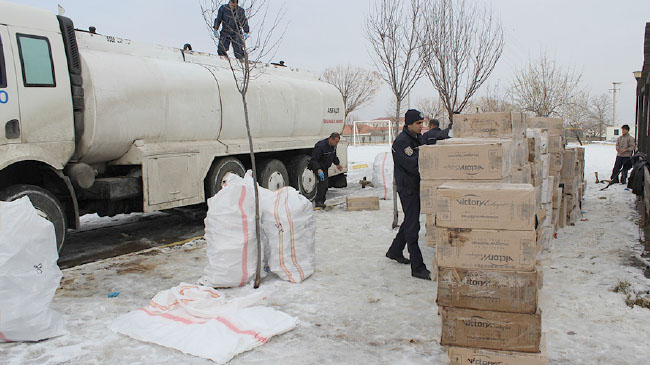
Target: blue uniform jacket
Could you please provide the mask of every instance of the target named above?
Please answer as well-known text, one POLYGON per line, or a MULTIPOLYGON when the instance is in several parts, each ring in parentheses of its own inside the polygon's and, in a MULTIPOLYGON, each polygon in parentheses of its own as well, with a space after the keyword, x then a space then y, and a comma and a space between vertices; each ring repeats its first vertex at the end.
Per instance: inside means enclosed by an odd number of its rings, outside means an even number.
POLYGON ((420 188, 420 177, 418 161, 419 155, 419 146, 424 144, 423 138, 421 134, 416 135, 409 131, 405 126, 403 130, 397 137, 392 146, 392 152, 394 163, 394 175, 396 183, 397 191, 401 193, 412 194, 419 194, 420 188))
MULTIPOLYGON (((214 29, 219 31, 219 27, 223 24, 222 33, 226 33, 231 34, 241 32, 241 29, 238 27, 234 12, 230 7, 231 6, 227 4, 223 5, 219 8, 217 16, 214 22, 214 29)), ((238 17, 239 23, 242 26, 244 33, 249 33, 250 29, 249 28, 248 21, 246 16, 245 11, 242 7, 237 6, 236 12, 238 17)))
POLYGON ((439 128, 434 128, 427 131, 429 132, 424 133, 423 137, 425 144, 430 145, 437 144, 435 143, 439 140, 449 139, 449 133, 450 129, 448 128, 442 130, 439 128))
POLYGON ((338 166, 340 162, 336 154, 336 147, 331 146, 329 143, 328 138, 317 142, 312 152, 312 156, 311 161, 313 170, 316 171, 321 168, 327 175, 327 171, 332 164, 333 163, 338 166))

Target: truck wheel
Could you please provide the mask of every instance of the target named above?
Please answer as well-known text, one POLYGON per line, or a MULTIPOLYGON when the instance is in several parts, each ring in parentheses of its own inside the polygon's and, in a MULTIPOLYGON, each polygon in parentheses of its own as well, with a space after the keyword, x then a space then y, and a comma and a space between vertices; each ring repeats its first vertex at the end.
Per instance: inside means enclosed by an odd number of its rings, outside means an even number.
POLYGON ((276 191, 286 186, 289 186, 289 176, 286 168, 282 162, 276 159, 270 159, 261 161, 258 171, 258 181, 261 186, 272 191, 276 191))
POLYGON ((311 159, 309 155, 299 155, 292 159, 289 165, 289 169, 290 185, 292 186, 308 199, 312 201, 315 197, 317 192, 317 179, 315 174, 308 166, 311 159))
POLYGON ((328 180, 329 182, 329 187, 338 188, 343 188, 347 187, 347 178, 345 174, 342 173, 331 177, 330 176, 328 180))
POLYGON ((243 177, 245 173, 245 169, 242 163, 238 159, 231 157, 227 157, 218 160, 214 162, 205 180, 206 196, 206 200, 217 194, 231 175, 235 175, 243 177))
POLYGON ((54 225, 56 237, 57 251, 60 252, 65 238, 67 228, 65 211, 62 205, 55 195, 40 187, 32 185, 25 185, 21 184, 8 187, 0 192, 0 200, 7 201, 13 201, 23 197, 28 196, 32 204, 40 216, 47 219, 54 225))

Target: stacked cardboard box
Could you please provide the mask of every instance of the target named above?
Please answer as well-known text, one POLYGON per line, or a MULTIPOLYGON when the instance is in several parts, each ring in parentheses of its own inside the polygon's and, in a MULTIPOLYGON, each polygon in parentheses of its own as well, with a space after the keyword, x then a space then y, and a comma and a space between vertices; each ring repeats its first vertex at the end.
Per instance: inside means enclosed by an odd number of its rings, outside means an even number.
POLYGON ((584 148, 580 147, 574 147, 565 149, 563 156, 563 167, 561 173, 561 184, 564 190, 563 195, 563 199, 567 201, 562 204, 565 209, 563 213, 566 217, 560 217, 560 220, 566 220, 566 224, 575 224, 581 218, 582 214, 581 203, 586 185, 584 179, 584 148))
POLYGON ((535 225, 536 213, 535 188, 528 184, 450 182, 441 185, 437 192, 434 234, 437 240, 438 292, 437 300, 442 318, 441 345, 450 346, 449 355, 452 363, 488 355, 493 357, 542 364, 546 363, 546 356, 540 352, 542 333, 541 312, 538 308, 538 292, 541 285, 541 269, 536 267, 537 250, 535 225))
POLYGON ((476 183, 530 183, 532 174, 529 159, 528 142, 525 137, 525 129, 522 113, 487 113, 489 114, 459 115, 455 119, 454 138, 441 141, 432 146, 424 146, 420 148, 419 161, 421 180, 421 212, 427 215, 427 241, 430 246, 435 246, 437 237, 434 233, 433 219, 437 211, 437 188, 446 182, 455 181, 462 181, 476 183))
POLYGON ((529 128, 525 130, 529 146, 529 160, 533 171, 531 183, 536 189, 537 213, 537 222, 538 248, 548 248, 556 231, 556 227, 553 223, 553 197, 555 189, 555 176, 550 176, 550 155, 548 151, 548 130, 539 128, 529 128))
POLYGON ((526 117, 525 122, 526 126, 531 129, 542 129, 546 130, 548 140, 547 147, 549 159, 548 191, 551 195, 552 208, 550 211, 550 220, 548 214, 545 221, 541 223, 542 227, 540 237, 542 242, 540 246, 548 247, 551 239, 558 229, 563 227, 561 217, 561 212, 563 193, 561 189, 561 173, 563 165, 564 153, 564 145, 563 136, 564 132, 562 119, 554 118, 532 117, 526 117), (559 193, 560 200, 557 199, 559 193))

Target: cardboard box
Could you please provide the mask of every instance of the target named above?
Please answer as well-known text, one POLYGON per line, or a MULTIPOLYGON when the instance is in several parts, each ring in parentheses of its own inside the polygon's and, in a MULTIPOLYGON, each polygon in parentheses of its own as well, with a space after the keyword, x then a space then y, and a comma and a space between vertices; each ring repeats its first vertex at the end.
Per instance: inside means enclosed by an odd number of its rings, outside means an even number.
POLYGON ((525 117, 525 123, 528 128, 539 128, 546 129, 549 136, 562 136, 564 131, 562 119, 555 118, 533 117, 525 117))
POLYGON ((488 311, 482 311, 449 307, 443 307, 441 311, 442 321, 441 345, 446 346, 474 347, 487 349, 539 353, 542 329, 541 322, 541 312, 530 314, 512 313, 488 311))
POLYGON ((536 271, 526 272, 491 270, 485 270, 439 267, 438 276, 437 302, 439 306, 483 310, 534 314, 537 310, 538 300, 539 276, 536 271))
POLYGON ((561 206, 563 191, 563 189, 561 188, 556 188, 553 195, 553 209, 559 209, 561 206))
POLYGON ((529 151, 528 146, 528 141, 525 139, 516 139, 512 141, 514 141, 514 145, 512 163, 513 166, 523 166, 528 164, 529 151))
POLYGON ((514 231, 446 228, 434 227, 433 232, 436 245, 436 259, 439 267, 452 267, 472 269, 495 269, 511 271, 533 271, 536 258, 536 234, 534 230, 524 231, 514 231))
POLYGON ((527 164, 514 169, 511 174, 511 180, 510 178, 511 183, 520 184, 532 184, 532 173, 530 164, 527 164))
POLYGON ((499 140, 495 142, 479 144, 439 144, 420 147, 419 156, 419 166, 421 179, 456 180, 499 180, 510 175, 512 150, 513 146, 511 141, 499 140))
POLYGON ((564 228, 567 224, 567 198, 566 200, 564 195, 559 209, 559 228, 564 228))
POLYGON ((540 203, 544 204, 547 203, 552 203, 555 189, 553 188, 554 186, 554 177, 551 176, 543 180, 542 185, 542 189, 541 187, 542 193, 540 203))
POLYGON ((564 144, 561 136, 557 135, 557 136, 553 135, 548 137, 548 149, 549 153, 562 153, 564 150, 564 144))
POLYGON ((563 160, 563 153, 549 153, 549 171, 558 171, 558 172, 562 170, 563 160))
MULTIPOLYGON (((532 128, 527 128, 526 131, 526 136, 530 141, 532 138, 533 142, 532 145, 534 145, 534 151, 529 151, 529 155, 534 155, 535 157, 531 162, 535 161, 540 155, 548 154, 548 132, 546 129, 532 128)), ((529 150, 531 147, 531 141, 529 143, 529 150)))
POLYGON ((471 114, 462 114, 454 116, 454 122, 453 131, 454 137, 459 138, 475 137, 484 138, 507 138, 524 139, 525 128, 522 113, 514 112, 512 113, 493 113, 471 114))
POLYGON ((450 360, 450 365, 547 365, 548 361, 545 336, 543 334, 540 343, 540 353, 526 353, 507 351, 500 351, 475 348, 453 347, 449 348, 448 353, 450 360))
MULTIPOLYGON (((450 182, 450 180, 421 180, 420 185, 421 214, 435 214, 437 211, 438 187, 446 183, 450 182)), ((464 181, 471 184, 498 183, 510 183, 510 178, 509 176, 499 180, 480 180, 464 181)))
POLYGON ((375 196, 373 197, 347 197, 347 210, 350 211, 375 210, 380 210, 379 203, 379 198, 375 196))
POLYGON ((496 229, 519 230, 534 230, 536 205, 534 188, 528 184, 502 184, 496 183, 474 184, 463 182, 450 182, 440 186, 437 190, 438 194, 436 208, 436 223, 438 227, 451 228, 496 229))
POLYGON ((573 179, 577 174, 577 153, 575 149, 568 149, 563 152, 562 157, 563 155, 562 168, 560 173, 562 180, 573 179))

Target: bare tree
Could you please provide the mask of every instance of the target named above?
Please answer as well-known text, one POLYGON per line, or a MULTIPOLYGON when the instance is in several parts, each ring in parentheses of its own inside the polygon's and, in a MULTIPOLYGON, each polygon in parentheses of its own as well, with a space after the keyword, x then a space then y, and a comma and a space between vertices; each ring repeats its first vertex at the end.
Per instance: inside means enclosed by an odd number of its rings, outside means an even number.
POLYGON ((457 0, 435 0, 425 1, 424 20, 420 34, 420 55, 424 63, 427 76, 437 92, 451 122, 454 114, 463 111, 472 97, 486 80, 492 72, 502 54, 505 42, 501 22, 488 7, 479 5, 473 1, 457 0))
POLYGON ((342 94, 345 107, 345 119, 352 112, 362 107, 372 101, 379 90, 380 82, 380 77, 378 73, 366 70, 360 67, 349 65, 344 66, 338 66, 334 68, 329 68, 324 71, 322 75, 323 80, 335 86, 342 94))
POLYGON ((583 137, 591 138, 597 135, 597 125, 594 121, 590 108, 590 97, 586 90, 577 94, 561 107, 556 114, 562 118, 568 130, 572 131, 580 145, 582 145, 581 133, 583 137))
POLYGON ((583 75, 570 68, 565 69, 558 65, 544 53, 536 60, 529 61, 527 65, 521 69, 517 70, 509 92, 513 100, 522 110, 534 113, 535 115, 543 117, 558 116, 561 110, 575 103, 575 99, 579 97, 582 92, 581 80, 583 75))
POLYGON ((478 107, 481 112, 513 112, 519 110, 519 108, 511 102, 505 93, 501 91, 498 81, 496 84, 491 85, 487 84, 485 88, 485 95, 478 98, 474 104, 478 107))
MULTIPOLYGON (((418 56, 419 40, 418 34, 419 22, 422 16, 419 0, 404 1, 400 0, 378 0, 375 6, 371 9, 366 21, 365 31, 372 50, 374 63, 381 77, 389 86, 395 98, 395 119, 399 121, 402 104, 423 73, 423 65, 418 56)), ((394 210, 392 228, 398 227, 397 196, 396 185, 393 183, 393 196, 394 210)))
MULTIPOLYGON (((243 57, 224 57, 228 63, 237 88, 241 96, 249 145, 254 185, 257 250, 257 263, 254 287, 259 288, 261 276, 261 254, 262 250, 261 243, 260 216, 258 182, 253 140, 251 132, 247 96, 251 80, 257 78, 263 73, 266 66, 262 61, 267 58, 272 58, 286 30, 281 29, 281 25, 286 9, 282 6, 272 14, 269 0, 242 0, 238 3, 245 11, 246 17, 234 16, 237 29, 228 29, 233 33, 234 41, 241 45, 243 52, 243 57), (243 33, 245 22, 254 21, 255 33, 248 42, 243 33)), ((219 40, 214 29, 214 21, 222 4, 220 0, 203 0, 201 4, 201 10, 206 24, 217 48, 219 47, 219 40)))
MULTIPOLYGON (((417 109, 422 112, 425 117, 432 119, 441 119, 443 114, 443 107, 439 99, 434 97, 424 97, 417 100, 416 105, 417 109)), ((441 123, 441 127, 445 127, 447 123, 441 123)))
POLYGON ((606 94, 602 94, 597 96, 592 97, 590 101, 590 106, 591 116, 597 126, 598 124, 597 135, 601 141, 606 127, 611 125, 612 121, 612 99, 606 94))

